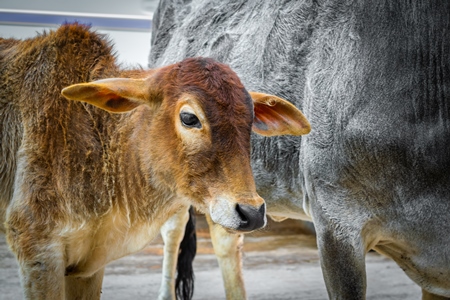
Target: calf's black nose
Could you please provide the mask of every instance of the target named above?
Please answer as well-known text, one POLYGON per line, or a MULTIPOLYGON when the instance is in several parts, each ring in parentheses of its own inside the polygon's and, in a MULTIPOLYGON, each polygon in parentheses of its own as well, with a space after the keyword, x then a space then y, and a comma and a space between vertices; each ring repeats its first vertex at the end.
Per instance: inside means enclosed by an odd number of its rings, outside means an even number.
POLYGON ((258 208, 248 205, 244 205, 236 204, 236 210, 240 218, 240 223, 237 229, 241 231, 252 231, 261 228, 265 225, 265 204, 263 204, 258 208))

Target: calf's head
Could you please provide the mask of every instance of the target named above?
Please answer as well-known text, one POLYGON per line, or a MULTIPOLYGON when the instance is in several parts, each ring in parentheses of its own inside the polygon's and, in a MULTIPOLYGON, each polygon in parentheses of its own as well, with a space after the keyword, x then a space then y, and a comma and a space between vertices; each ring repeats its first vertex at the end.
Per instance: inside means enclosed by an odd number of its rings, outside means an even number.
POLYGON ((148 72, 144 79, 116 78, 72 85, 64 89, 61 93, 68 99, 84 101, 111 112, 127 112, 141 105, 147 105, 151 107, 147 123, 148 129, 142 143, 138 147, 141 159, 148 167, 150 182, 168 185, 177 196, 190 199, 197 208, 210 213, 212 220, 230 230, 249 231, 263 227, 266 221, 264 200, 256 193, 255 185, 250 165, 250 136, 252 130, 266 136, 285 134, 299 135, 308 133, 310 129, 309 123, 300 111, 288 102, 275 96, 259 93, 247 92, 237 76, 230 68, 211 59, 201 58, 190 58, 179 63, 148 72))

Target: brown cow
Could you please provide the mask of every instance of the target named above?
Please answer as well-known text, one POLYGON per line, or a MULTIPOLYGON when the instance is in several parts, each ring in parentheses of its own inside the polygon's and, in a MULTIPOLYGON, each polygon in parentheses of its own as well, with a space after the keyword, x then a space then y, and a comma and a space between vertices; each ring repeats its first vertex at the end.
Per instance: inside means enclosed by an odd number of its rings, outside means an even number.
POLYGON ((104 266, 111 261, 141 249, 158 233, 161 225, 181 207, 192 204, 201 210, 210 213, 214 221, 231 231, 252 231, 265 225, 265 208, 263 200, 256 192, 250 165, 250 135, 252 128, 262 135, 303 134, 309 132, 309 124, 300 111, 287 102, 274 96, 247 92, 234 72, 227 66, 205 58, 193 58, 155 70, 121 70, 115 61, 110 44, 105 38, 81 25, 69 24, 29 40, 0 40, 0 162, 0 230, 6 232, 7 240, 19 263, 26 299, 94 299, 100 297, 104 266))

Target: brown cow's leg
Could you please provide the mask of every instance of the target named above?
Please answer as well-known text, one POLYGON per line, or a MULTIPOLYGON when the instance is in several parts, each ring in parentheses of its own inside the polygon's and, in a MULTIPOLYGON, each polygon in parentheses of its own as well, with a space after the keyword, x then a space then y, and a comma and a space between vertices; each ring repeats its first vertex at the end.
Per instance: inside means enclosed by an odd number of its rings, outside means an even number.
POLYGON ((100 299, 101 293, 102 284, 104 273, 104 267, 89 277, 81 277, 65 276, 65 288, 66 300, 91 300, 100 299))
POLYGON ((243 234, 230 234, 220 226, 214 224, 208 214, 206 216, 210 230, 211 238, 218 261, 219 265, 221 269, 225 287, 226 297, 228 300, 235 299, 246 299, 246 294, 242 270, 241 252, 243 245, 243 234))
POLYGON ((430 293, 423 289, 422 290, 422 300, 441 300, 450 299, 450 298, 437 295, 433 294, 430 293))
MULTIPOLYGON (((63 247, 60 241, 48 238, 42 235, 43 230, 37 226, 38 230, 33 230, 28 227, 11 226, 11 224, 15 225, 19 223, 9 222, 6 235, 9 246, 14 253, 18 262, 20 269, 21 283, 23 290, 25 299, 41 300, 54 299, 64 299, 64 274, 65 270, 64 263, 63 247), (15 228, 20 228, 20 231, 15 228)), ((17 217, 15 220, 21 221, 17 217)))
POLYGON ((189 206, 185 209, 181 209, 174 215, 165 222, 161 228, 161 233, 164 243, 164 251, 162 271, 162 281, 160 286, 158 300, 169 300, 176 299, 175 290, 175 281, 177 262, 180 244, 184 236, 186 224, 189 218, 189 206))
POLYGON ((30 263, 19 261, 20 266, 21 280, 25 299, 35 300, 58 299, 64 299, 64 272, 63 268, 60 268, 61 264, 49 263, 41 259, 37 261, 30 263))

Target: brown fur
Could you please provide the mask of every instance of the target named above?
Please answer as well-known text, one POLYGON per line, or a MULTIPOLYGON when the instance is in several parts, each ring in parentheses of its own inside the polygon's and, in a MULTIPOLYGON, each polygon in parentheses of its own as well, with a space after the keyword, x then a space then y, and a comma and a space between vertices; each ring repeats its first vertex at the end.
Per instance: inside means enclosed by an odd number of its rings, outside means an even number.
MULTIPOLYGON (((245 218, 261 218, 250 231, 265 224, 264 202, 256 193, 250 166, 250 135, 253 118, 253 101, 232 69, 211 59, 195 58, 155 70, 121 70, 117 64, 110 44, 105 38, 81 25, 71 24, 60 27, 57 31, 42 34, 35 38, 22 41, 0 39, 0 142, 0 229, 6 232, 8 243, 18 259, 26 298, 38 299, 99 298, 104 266, 110 261, 142 248, 157 234, 161 225, 180 208, 191 203, 215 216, 217 222, 231 230, 240 230, 245 218), (179 112, 187 107, 195 112, 202 124, 201 129, 191 129, 181 125, 179 112), (245 205, 256 212, 243 218, 236 210, 237 205, 245 205), (76 84, 111 77, 115 79, 84 84, 76 84), (61 96, 61 90, 67 98, 81 101, 70 101, 61 96), (112 114, 106 110, 126 113, 112 114), (137 78, 132 80, 116 78, 137 78)), ((276 134, 272 126, 261 126, 268 135, 276 134)), ((289 113, 293 120, 304 119, 300 112, 289 113)), ((291 122, 285 116, 282 120, 285 128, 291 122)), ((310 128, 305 118, 302 130, 310 128)), ((300 130, 294 125, 293 135, 300 130)), ((273 97, 281 103, 285 100, 273 97)))
MULTIPOLYGON (((71 254, 71 243, 83 243, 79 238, 86 238, 86 251, 91 252, 95 243, 89 240, 89 236, 96 236, 100 230, 104 234, 102 223, 115 222, 108 219, 112 211, 116 210, 125 224, 110 224, 127 231, 144 222, 162 223, 177 207, 174 203, 167 202, 179 188, 188 189, 189 183, 183 183, 182 178, 188 174, 190 166, 180 169, 185 158, 177 154, 183 153, 179 140, 170 138, 176 136, 172 125, 174 116, 156 115, 162 120, 155 129, 150 127, 150 109, 143 106, 128 114, 113 115, 83 103, 68 101, 59 96, 62 89, 70 84, 97 79, 107 76, 121 77, 109 44, 97 34, 88 32, 83 26, 69 25, 58 30, 21 43, 14 43, 2 51, 2 63, 5 67, 2 78, 2 99, 7 99, 2 111, 2 130, 2 156, 2 171, 2 208, 6 207, 14 195, 7 221, 8 240, 19 261, 32 269, 50 264, 50 258, 39 259, 37 255, 52 244, 58 244, 65 267, 61 271, 90 276, 107 263, 105 259, 89 259, 89 254, 71 254), (153 157, 161 162, 166 171, 149 179, 147 168, 152 168, 153 157), (60 232, 67 226, 77 226, 87 228, 84 236, 72 237, 72 232, 66 236, 60 232), (136 140, 145 140, 148 134, 153 135, 158 144, 139 145, 136 140), (141 161, 138 151, 151 151, 155 154, 147 161, 141 161), (97 266, 92 268, 76 262, 79 258, 97 266), (12 181, 17 165, 16 191, 13 191, 12 181), (148 183, 157 180, 164 180, 164 185, 158 182, 148 183), (55 241, 54 234, 59 234, 59 240, 55 241), (140 145, 149 149, 138 149, 140 145)), ((177 90, 175 86, 184 80, 179 74, 183 66, 189 71, 191 66, 181 65, 167 71, 164 80, 170 80, 163 89, 169 93, 177 90)), ((144 71, 126 71, 125 76, 143 77, 144 71)), ((173 100, 168 106, 175 105, 177 95, 163 95, 173 100)), ((212 160, 204 169, 206 174, 215 164, 212 160)), ((246 116, 247 128, 251 126, 250 119, 246 116)), ((197 84, 193 76, 188 84, 197 84)), ((150 173, 161 173, 155 167, 150 173)), ((214 157, 212 149, 207 155, 214 157)), ((244 92, 241 84, 239 92, 244 92)))

